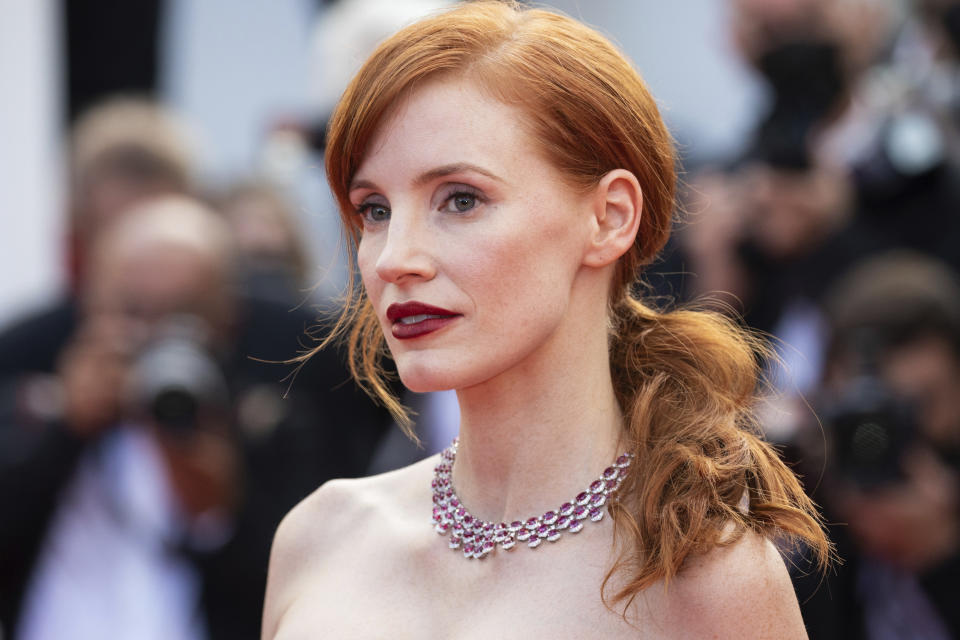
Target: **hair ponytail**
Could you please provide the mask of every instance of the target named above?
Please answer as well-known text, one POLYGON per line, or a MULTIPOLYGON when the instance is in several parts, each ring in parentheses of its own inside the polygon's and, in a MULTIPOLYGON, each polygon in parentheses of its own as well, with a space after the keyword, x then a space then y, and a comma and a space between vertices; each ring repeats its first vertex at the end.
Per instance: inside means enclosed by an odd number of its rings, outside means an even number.
POLYGON ((626 295, 613 309, 611 367, 616 393, 625 416, 625 436, 636 460, 620 494, 622 499, 611 507, 618 536, 628 537, 627 550, 607 576, 628 567, 626 584, 613 597, 613 602, 631 598, 656 581, 674 578, 688 557, 737 540, 748 530, 804 542, 813 550, 821 566, 825 566, 831 550, 814 506, 791 470, 782 462, 770 444, 763 440, 752 417, 761 375, 761 362, 770 353, 763 340, 717 312, 685 310, 659 312, 626 295))

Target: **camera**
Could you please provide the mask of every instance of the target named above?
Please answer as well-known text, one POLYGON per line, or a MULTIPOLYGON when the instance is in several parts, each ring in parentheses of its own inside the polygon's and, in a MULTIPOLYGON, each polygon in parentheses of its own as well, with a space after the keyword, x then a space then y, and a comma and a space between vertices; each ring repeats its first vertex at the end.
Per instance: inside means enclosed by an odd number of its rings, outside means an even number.
POLYGON ((811 166, 809 144, 810 132, 822 124, 838 106, 847 88, 841 65, 838 44, 826 40, 800 38, 775 44, 757 60, 757 67, 772 91, 772 104, 769 112, 759 125, 745 157, 782 169, 805 170, 811 166))
POLYGON ((853 379, 844 389, 836 403, 825 412, 833 443, 832 464, 838 474, 864 489, 876 488, 900 482, 905 478, 902 465, 902 456, 916 441, 919 436, 913 407, 908 401, 892 393, 878 376, 867 373, 853 379))
POLYGON ((205 327, 200 319, 190 316, 174 316, 164 321, 139 352, 132 368, 132 401, 162 428, 175 434, 188 435, 197 429, 203 417, 225 415, 229 406, 229 390, 224 374, 209 346, 205 327))

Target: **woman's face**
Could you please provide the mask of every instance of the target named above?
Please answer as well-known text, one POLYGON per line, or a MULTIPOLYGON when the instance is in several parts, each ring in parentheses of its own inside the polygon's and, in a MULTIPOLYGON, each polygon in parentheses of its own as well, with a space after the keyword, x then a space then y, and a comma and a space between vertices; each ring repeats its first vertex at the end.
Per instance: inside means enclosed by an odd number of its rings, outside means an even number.
POLYGON ((590 195, 578 194, 564 183, 558 171, 537 152, 537 144, 522 126, 523 112, 489 97, 468 81, 455 79, 427 83, 398 105, 374 137, 350 187, 350 199, 364 225, 357 258, 366 291, 377 314, 404 384, 414 391, 467 388, 510 373, 519 374, 518 381, 537 374, 538 367, 556 367, 579 321, 572 302, 579 296, 582 262, 590 231, 590 195))

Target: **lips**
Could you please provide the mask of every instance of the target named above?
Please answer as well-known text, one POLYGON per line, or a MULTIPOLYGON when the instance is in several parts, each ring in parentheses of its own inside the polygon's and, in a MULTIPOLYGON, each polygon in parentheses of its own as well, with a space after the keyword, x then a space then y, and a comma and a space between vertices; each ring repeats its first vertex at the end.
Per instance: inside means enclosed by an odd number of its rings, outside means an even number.
POLYGON ((387 318, 392 324, 391 328, 393 336, 399 339, 409 339, 419 337, 443 328, 462 315, 452 311, 418 302, 411 302, 391 304, 386 311, 387 318))

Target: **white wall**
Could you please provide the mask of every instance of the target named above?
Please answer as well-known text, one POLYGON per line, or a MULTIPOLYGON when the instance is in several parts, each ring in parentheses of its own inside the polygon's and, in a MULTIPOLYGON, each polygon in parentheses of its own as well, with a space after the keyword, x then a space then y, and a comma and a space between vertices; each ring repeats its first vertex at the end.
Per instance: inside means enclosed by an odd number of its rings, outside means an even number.
POLYGON ((59 39, 56 0, 0 0, 0 327, 27 309, 54 297, 63 283, 64 270, 60 260, 63 244, 62 188, 63 180, 59 158, 60 128, 59 39))

